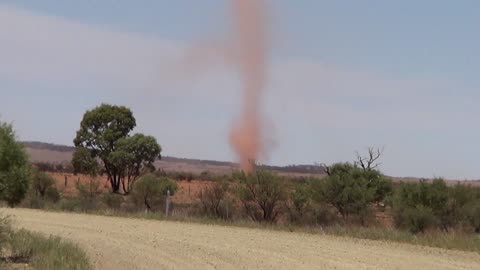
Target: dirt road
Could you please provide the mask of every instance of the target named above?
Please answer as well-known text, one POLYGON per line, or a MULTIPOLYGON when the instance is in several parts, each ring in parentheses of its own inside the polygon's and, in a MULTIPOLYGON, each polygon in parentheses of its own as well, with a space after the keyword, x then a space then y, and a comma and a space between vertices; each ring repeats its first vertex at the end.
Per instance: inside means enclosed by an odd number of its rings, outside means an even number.
POLYGON ((79 243, 88 253, 97 269, 107 270, 136 269, 288 269, 411 269, 435 270, 440 269, 480 269, 480 255, 475 253, 460 252, 406 245, 336 237, 230 227, 170 222, 165 222, 63 213, 55 213, 21 209, 0 209, 1 213, 15 216, 15 226, 45 233, 58 235, 79 243))

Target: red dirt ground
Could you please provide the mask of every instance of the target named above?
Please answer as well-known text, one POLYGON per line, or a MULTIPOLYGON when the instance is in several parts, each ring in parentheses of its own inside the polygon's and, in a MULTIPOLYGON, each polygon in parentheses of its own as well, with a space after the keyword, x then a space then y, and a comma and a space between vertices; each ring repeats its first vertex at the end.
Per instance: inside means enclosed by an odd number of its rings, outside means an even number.
MULTIPOLYGON (((199 193, 214 182, 209 181, 205 181, 193 180, 191 182, 185 181, 176 181, 178 188, 176 194, 171 198, 174 203, 184 204, 188 204, 194 202, 198 199, 199 193)), ((67 196, 73 196, 76 192, 76 183, 79 182, 83 184, 87 184, 91 181, 91 177, 83 175, 76 175, 68 173, 49 173, 55 180, 58 189, 67 196)), ((110 187, 106 177, 98 177, 93 180, 100 183, 99 189, 105 192, 109 191, 110 187)))

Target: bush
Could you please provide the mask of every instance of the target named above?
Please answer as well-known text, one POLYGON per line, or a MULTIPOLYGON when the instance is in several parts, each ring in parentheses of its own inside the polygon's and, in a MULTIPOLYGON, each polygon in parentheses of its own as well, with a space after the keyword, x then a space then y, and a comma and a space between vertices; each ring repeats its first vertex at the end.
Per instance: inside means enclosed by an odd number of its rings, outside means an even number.
POLYGON ((363 175, 368 181, 367 185, 369 189, 374 189, 373 202, 378 203, 386 204, 386 200, 392 195, 393 190, 393 186, 392 181, 383 176, 379 171, 375 170, 364 170, 363 175))
POLYGON ((38 169, 32 168, 30 189, 22 203, 22 206, 35 209, 44 209, 48 203, 57 203, 60 199, 60 194, 56 186, 53 178, 43 172, 39 171, 38 169))
POLYGON ((28 191, 29 177, 29 168, 26 154, 22 145, 17 142, 15 138, 15 134, 11 125, 0 122, 0 200, 6 201, 9 206, 13 207, 22 201, 28 191))
POLYGON ((471 208, 471 203, 475 201, 475 189, 470 186, 458 184, 456 186, 448 188, 448 196, 446 204, 444 205, 439 217, 440 221, 439 223, 442 229, 446 231, 450 229, 455 227, 468 225, 467 212, 471 208))
POLYGON ((395 222, 398 227, 406 227, 412 230, 416 230, 409 227, 405 220, 405 213, 413 208, 421 207, 430 209, 433 216, 432 226, 435 226, 445 231, 464 225, 472 227, 475 231, 480 232, 480 192, 478 188, 458 184, 454 187, 448 187, 443 179, 436 179, 431 183, 424 181, 416 183, 401 184, 395 193, 394 200, 394 216, 395 222))
POLYGON ((339 222, 339 218, 336 211, 335 211, 330 207, 324 204, 316 205, 313 209, 313 222, 318 225, 323 226, 330 226, 334 224, 338 224, 339 222))
POLYGON ((56 203, 60 199, 60 195, 55 185, 55 181, 52 177, 45 173, 33 168, 32 170, 31 185, 30 187, 32 191, 30 196, 34 195, 46 200, 56 203))
POLYGON ((78 210, 83 211, 89 211, 97 209, 99 203, 98 198, 102 193, 99 188, 100 187, 100 183, 92 179, 91 179, 89 183, 82 184, 84 183, 77 182, 76 187, 78 193, 77 197, 72 200, 71 204, 77 204, 78 210))
POLYGON ((103 199, 104 204, 110 208, 115 210, 119 210, 123 201, 123 196, 122 196, 118 194, 108 192, 104 194, 102 199, 103 199))
POLYGON ((333 165, 329 169, 329 175, 324 179, 313 182, 313 197, 318 203, 330 205, 335 208, 342 217, 345 222, 350 222, 352 217, 364 224, 366 223, 367 219, 371 217, 371 212, 369 206, 373 203, 384 198, 378 197, 378 188, 370 183, 371 175, 371 171, 365 171, 355 166, 348 163, 341 163, 333 165))
POLYGON ((86 211, 83 209, 87 208, 82 205, 85 203, 81 203, 79 199, 77 198, 65 198, 59 201, 58 207, 60 210, 69 212, 86 211))
POLYGON ((204 181, 208 181, 214 178, 214 177, 207 169, 206 171, 202 171, 199 176, 198 179, 204 181))
POLYGON ((196 177, 190 172, 180 171, 177 171, 173 172, 165 173, 167 174, 165 175, 177 181, 181 181, 185 180, 190 182, 191 181, 196 177))
POLYGON ((464 204, 467 202, 460 198, 461 192, 455 192, 448 188, 445 182, 441 179, 435 179, 431 184, 426 181, 421 181, 417 183, 402 183, 396 191, 394 195, 393 205, 394 215, 394 220, 397 227, 404 227, 415 233, 422 232, 427 228, 434 225, 444 230, 456 226, 460 218, 458 217, 460 209, 459 204, 464 204))
POLYGON ((25 207, 35 209, 44 209, 46 205, 46 201, 38 195, 31 193, 30 194, 29 193, 23 202, 22 201, 22 206, 25 207))
POLYGON ((293 190, 289 194, 288 203, 287 201, 286 207, 288 211, 289 221, 293 223, 309 223, 307 216, 311 209, 311 188, 308 183, 302 182, 304 183, 299 183, 295 184, 293 190))
POLYGON ((468 224, 472 226, 472 227, 476 233, 480 233, 480 204, 479 202, 475 202, 477 203, 472 204, 472 206, 468 208, 467 212, 466 213, 466 218, 468 222, 468 224))
POLYGON ((60 200, 61 196, 60 193, 56 187, 57 186, 52 186, 46 190, 45 197, 46 200, 51 202, 56 203, 60 200))
POLYGON ((243 205, 247 215, 254 221, 274 223, 280 213, 280 207, 284 204, 287 199, 287 187, 284 178, 265 170, 257 170, 251 173, 247 173, 243 172, 235 173, 234 178, 238 181, 237 194, 239 199, 243 205))
POLYGON ((478 188, 470 188, 470 193, 468 202, 465 205, 462 212, 465 223, 472 228, 476 233, 480 233, 480 189, 478 188))
POLYGON ((231 213, 232 206, 227 197, 229 189, 229 183, 225 181, 217 181, 212 185, 207 187, 199 193, 199 198, 201 203, 203 207, 203 212, 209 216, 223 219, 227 219, 232 216, 231 213))
POLYGON ((148 211, 155 211, 159 210, 162 206, 165 200, 165 198, 169 190, 170 195, 174 195, 177 189, 176 183, 165 177, 161 178, 158 177, 153 174, 147 174, 139 179, 135 185, 133 190, 131 194, 131 198, 134 204, 138 207, 143 208, 148 211))
POLYGON ((404 221, 403 221, 412 233, 416 233, 423 232, 428 228, 435 222, 435 218, 432 209, 423 205, 417 205, 416 207, 408 208, 404 210, 403 217, 404 221))

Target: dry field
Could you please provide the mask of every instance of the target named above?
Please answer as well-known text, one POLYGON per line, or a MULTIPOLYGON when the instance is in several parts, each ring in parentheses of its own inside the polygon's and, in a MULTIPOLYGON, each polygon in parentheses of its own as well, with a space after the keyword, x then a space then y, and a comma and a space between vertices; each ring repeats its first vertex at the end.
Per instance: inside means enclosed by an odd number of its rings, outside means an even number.
POLYGON ((109 270, 136 269, 154 270, 161 269, 320 269, 324 270, 335 269, 420 269, 424 270, 455 269, 480 269, 480 254, 466 252, 452 251, 401 244, 317 235, 220 226, 134 219, 65 213, 57 213, 23 209, 0 209, 5 214, 14 216, 15 226, 45 233, 58 235, 79 243, 88 253, 97 269, 109 270))

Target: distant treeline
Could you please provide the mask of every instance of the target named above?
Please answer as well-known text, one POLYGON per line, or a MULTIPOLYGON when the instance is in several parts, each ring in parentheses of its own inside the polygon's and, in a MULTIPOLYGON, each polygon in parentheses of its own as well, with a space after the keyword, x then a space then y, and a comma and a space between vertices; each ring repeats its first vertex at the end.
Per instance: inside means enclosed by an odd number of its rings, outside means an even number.
MULTIPOLYGON (((294 173, 317 174, 325 174, 325 166, 317 164, 315 165, 294 165, 282 166, 260 165, 260 168, 284 173, 294 173)), ((239 167, 237 163, 223 161, 205 160, 182 158, 173 157, 167 156, 163 156, 162 160, 166 162, 179 162, 189 164, 209 166, 221 166, 235 168, 239 167)), ((32 141, 26 141, 22 142, 24 146, 29 148, 36 149, 40 149, 61 152, 73 152, 75 148, 71 146, 60 145, 48 143, 32 141)))

